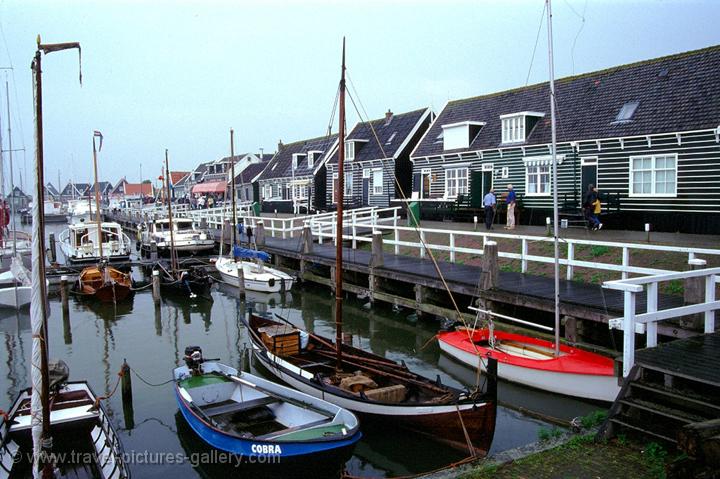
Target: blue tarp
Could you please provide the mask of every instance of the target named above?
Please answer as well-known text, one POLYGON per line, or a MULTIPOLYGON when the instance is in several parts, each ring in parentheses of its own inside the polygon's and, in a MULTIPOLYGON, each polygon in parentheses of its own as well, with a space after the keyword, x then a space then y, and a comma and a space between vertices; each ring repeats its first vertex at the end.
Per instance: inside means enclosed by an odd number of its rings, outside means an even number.
POLYGON ((259 259, 262 261, 270 261, 270 254, 263 251, 258 251, 253 249, 245 248, 236 245, 233 249, 233 253, 234 257, 238 258, 251 259, 259 259))

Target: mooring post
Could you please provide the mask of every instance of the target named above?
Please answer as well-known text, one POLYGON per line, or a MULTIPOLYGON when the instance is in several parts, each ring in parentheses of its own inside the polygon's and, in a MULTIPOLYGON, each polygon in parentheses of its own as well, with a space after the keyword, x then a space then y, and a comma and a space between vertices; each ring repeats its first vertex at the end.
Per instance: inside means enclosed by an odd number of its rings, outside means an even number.
MULTIPOLYGON (((497 397, 497 387, 498 383, 497 368, 497 360, 491 357, 487 357, 487 369, 486 373, 487 379, 487 388, 486 393, 490 400, 495 400, 497 397)), ((498 403, 495 401, 496 405, 498 403)))
POLYGON ((241 359, 241 371, 246 372, 251 372, 250 369, 250 351, 247 347, 243 349, 241 359))
POLYGON ((244 271, 243 266, 241 261, 236 261, 237 272, 238 280, 238 290, 240 297, 244 297, 245 293, 244 271))
POLYGON ((158 250, 157 243, 153 240, 150 244, 150 260, 154 262, 157 261, 158 257, 158 250))
POLYGON ((49 261, 51 265, 53 265, 57 264, 57 260, 56 243, 55 234, 50 232, 49 237, 49 261))
MULTIPOLYGON (((692 277, 684 280, 684 305, 703 303, 705 300, 705 277, 692 277)), ((703 329, 704 319, 704 314, 693 314, 679 318, 681 327, 697 330, 703 329)), ((687 261, 691 271, 705 268, 707 263, 704 259, 694 258, 687 261)))
POLYGON ((160 287, 160 272, 157 270, 153 270, 152 275, 152 294, 154 302, 156 307, 160 305, 161 298, 160 287))
POLYGON ((62 275, 60 283, 60 291, 63 317, 69 316, 69 279, 67 275, 62 275))
POLYGON ((261 220, 257 222, 254 235, 255 239, 255 244, 260 247, 265 245, 265 231, 264 222, 261 220))
POLYGON ((125 359, 124 358, 121 370, 121 388, 124 418, 125 422, 125 428, 129 430, 134 429, 134 412, 133 408, 132 385, 130 368, 125 359))
POLYGON ((159 302, 154 304, 156 304, 156 307, 154 309, 154 314, 156 334, 158 337, 162 337, 163 330, 162 325, 162 318, 161 309, 159 306, 159 302))
POLYGON ((383 238, 382 231, 373 231, 371 247, 371 259, 370 266, 371 268, 380 267, 384 266, 383 247, 383 238))
POLYGON ((499 274, 498 267, 498 253, 497 242, 493 241, 487 241, 485 245, 482 260, 482 268, 480 282, 480 290, 488 290, 494 288, 498 285, 498 278, 499 274))
POLYGON ((309 222, 306 221, 303 228, 301 242, 302 242, 303 254, 308 254, 313 252, 313 242, 312 233, 309 222))

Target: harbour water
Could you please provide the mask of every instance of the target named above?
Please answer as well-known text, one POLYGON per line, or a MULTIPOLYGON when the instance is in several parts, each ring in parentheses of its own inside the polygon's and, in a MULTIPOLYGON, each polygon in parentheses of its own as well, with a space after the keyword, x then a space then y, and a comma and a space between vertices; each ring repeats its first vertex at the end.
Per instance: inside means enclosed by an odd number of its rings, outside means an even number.
MULTIPOLYGON (((106 401, 106 407, 121 437, 134 477, 222 477, 226 471, 215 464, 196 464, 212 458, 180 416, 169 380, 172 368, 181 364, 184 348, 189 345, 201 346, 206 357, 219 358, 222 362, 240 368, 250 341, 240 319, 250 307, 276 313, 305 328, 327 336, 334 336, 333 298, 327 290, 314 287, 300 287, 285 295, 249 295, 244 302, 239 300, 235 288, 220 283, 213 288, 213 301, 164 299, 156 311, 149 288, 138 292, 128 301, 118 305, 93 303, 71 298, 69 321, 64 321, 59 300, 54 296, 50 301, 49 336, 50 357, 64 359, 70 367, 70 379, 87 379, 98 395, 113 391, 124 358, 137 374, 133 376, 133 417, 124 414, 119 390, 106 401)), ((408 310, 397 310, 385 305, 370 306, 348 295, 344 308, 344 329, 352 338, 353 344, 397 360, 403 360, 413 369, 433 378, 439 375, 443 383, 472 388, 476 381, 475 372, 444 357, 433 338, 438 326, 435 320, 419 320, 408 310)), ((345 468, 354 476, 385 477, 421 473, 463 459, 466 455, 425 438, 398 430, 389 430, 381 424, 363 423, 364 436, 345 468)), ((497 452, 537 441, 539 429, 553 426, 538 418, 535 413, 566 420, 592 411, 599 406, 518 387, 500 382, 497 426, 491 452, 497 452)), ((21 389, 29 386, 31 338, 29 312, 8 312, 0 317, 0 356, 5 364, 0 379, 0 398, 3 408, 8 407, 21 389)), ((268 375, 251 363, 252 373, 268 375)))

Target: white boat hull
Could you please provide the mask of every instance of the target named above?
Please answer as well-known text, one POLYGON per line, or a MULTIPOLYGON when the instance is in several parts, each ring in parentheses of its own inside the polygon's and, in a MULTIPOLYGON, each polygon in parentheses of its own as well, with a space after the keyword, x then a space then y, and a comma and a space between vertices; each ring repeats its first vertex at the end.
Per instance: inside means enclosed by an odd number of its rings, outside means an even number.
MULTIPOLYGON (((241 261, 243 269, 245 289, 265 293, 277 293, 283 290, 290 291, 294 282, 294 277, 276 269, 263 266, 262 271, 258 272, 258 265, 254 263, 246 261, 241 261)), ((236 285, 238 281, 238 270, 236 262, 228 258, 219 258, 216 264, 216 268, 220 274, 223 281, 231 285, 236 285)))
MULTIPOLYGON (((521 367, 498 361, 498 377, 505 380, 554 393, 586 399, 613 402, 620 390, 616 377, 601 375, 587 375, 572 373, 566 373, 521 367)), ((443 341, 439 341, 440 349, 448 355, 473 368, 479 367, 485 373, 485 366, 476 354, 465 351, 443 341)))
POLYGON ((29 305, 31 301, 32 287, 28 286, 19 286, 16 288, 12 286, 7 286, 0 289, 0 307, 18 309, 23 307, 29 305))

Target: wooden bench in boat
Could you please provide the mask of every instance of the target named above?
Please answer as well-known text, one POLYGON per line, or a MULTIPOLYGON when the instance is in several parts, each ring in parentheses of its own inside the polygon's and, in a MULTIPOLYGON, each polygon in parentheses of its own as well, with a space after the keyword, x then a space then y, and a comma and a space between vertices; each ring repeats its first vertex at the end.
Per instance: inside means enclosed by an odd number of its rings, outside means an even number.
POLYGON ((261 440, 270 440, 275 438, 289 433, 311 428, 327 423, 332 421, 333 417, 327 417, 322 419, 308 423, 298 425, 279 430, 268 434, 256 437, 261 440))
POLYGON ((231 401, 218 405, 212 404, 201 407, 202 411, 209 417, 211 417, 229 413, 244 411, 259 407, 265 406, 280 401, 278 398, 270 397, 269 396, 242 402, 231 401))

